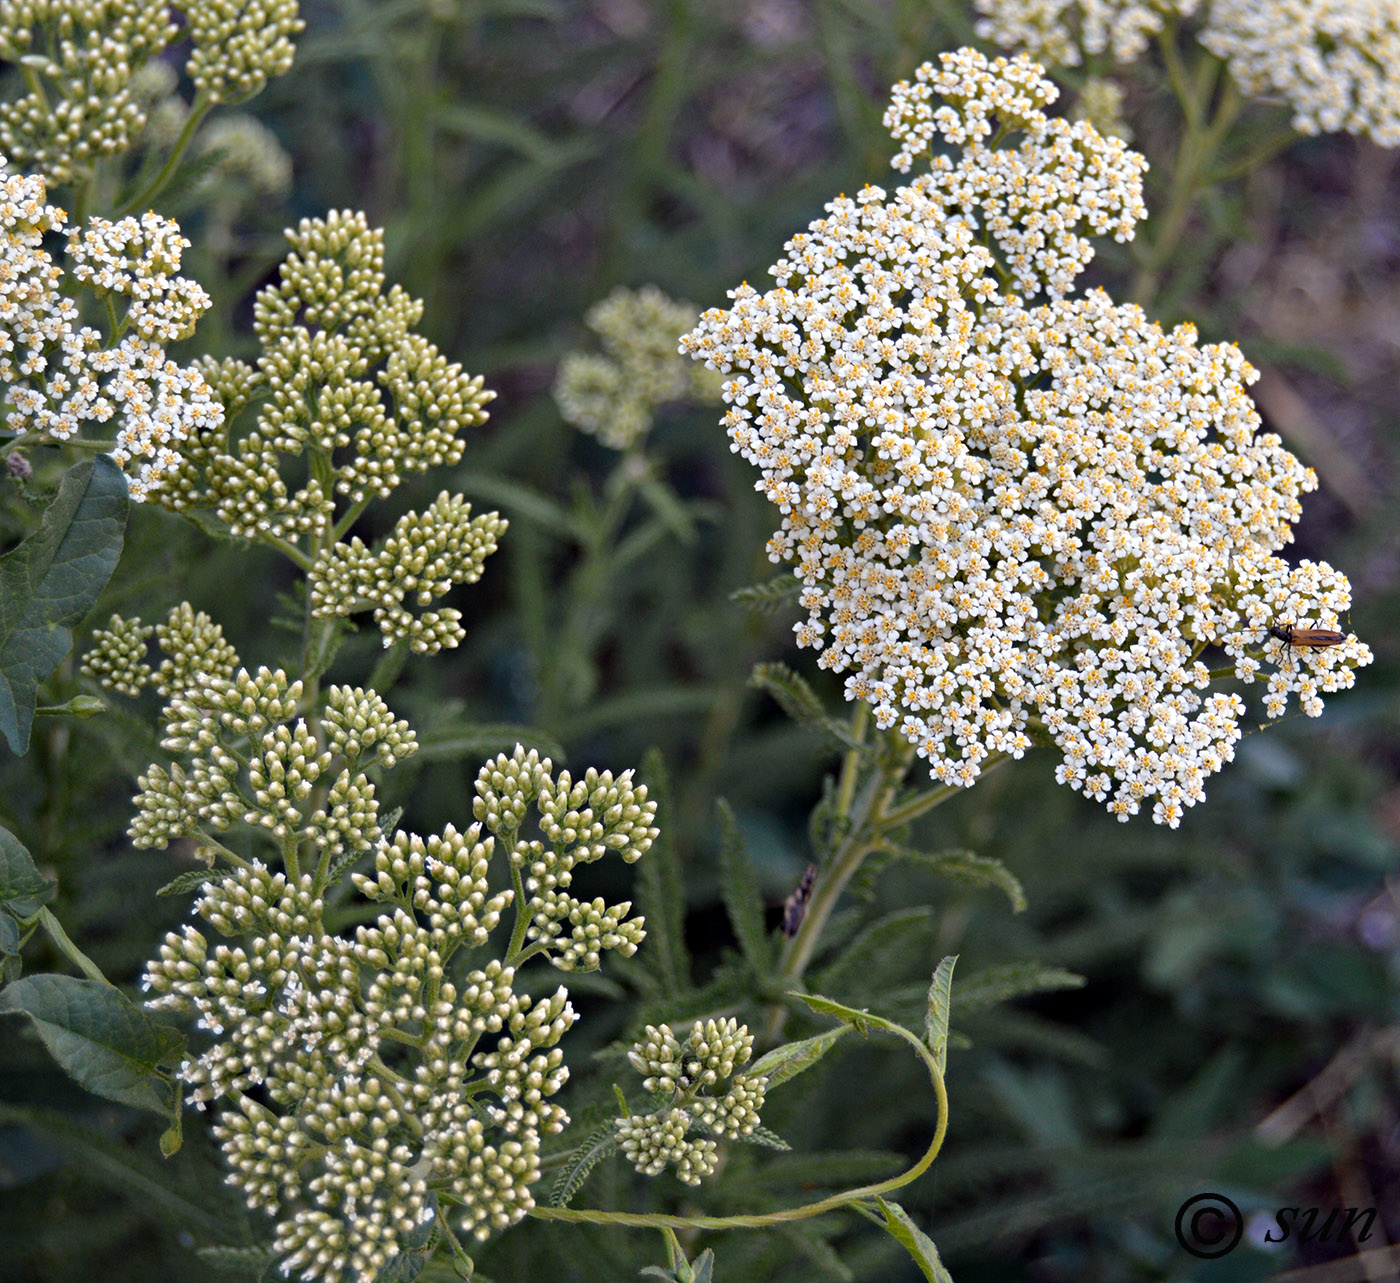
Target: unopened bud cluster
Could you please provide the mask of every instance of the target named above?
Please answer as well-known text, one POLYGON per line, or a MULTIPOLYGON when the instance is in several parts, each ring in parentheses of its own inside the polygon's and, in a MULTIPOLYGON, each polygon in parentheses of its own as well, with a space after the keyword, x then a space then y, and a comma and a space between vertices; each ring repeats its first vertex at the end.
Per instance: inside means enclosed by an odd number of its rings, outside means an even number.
POLYGON ((455 609, 413 615, 404 602, 425 605, 455 585, 474 581, 507 524, 493 513, 470 518, 466 501, 443 493, 427 510, 407 514, 377 547, 339 539, 372 498, 388 497, 410 474, 459 463, 464 445, 456 433, 485 422, 492 394, 413 330, 423 306, 396 286, 385 289, 383 232, 369 227, 363 215, 346 212, 305 220, 286 234, 292 247, 278 280, 256 296, 254 328, 263 350, 255 366, 230 359, 200 366, 229 412, 225 424, 190 441, 161 501, 175 511, 207 506, 237 536, 306 545, 312 554, 311 589, 314 613, 323 618, 371 609, 387 643, 401 639, 425 654, 456 644, 463 635, 455 609), (228 425, 246 408, 257 408, 256 423, 239 436, 228 425))
POLYGON ((457 646, 465 635, 459 609, 445 608, 414 614, 403 604, 408 600, 421 607, 447 593, 454 586, 478 581, 486 558, 495 551, 508 523, 494 512, 471 517, 471 503, 444 490, 425 511, 406 514, 373 550, 357 537, 334 544, 319 555, 308 576, 312 615, 322 618, 348 615, 372 606, 374 621, 383 635, 385 645, 404 639, 415 653, 428 654, 457 646))
MULTIPOLYGON (((390 765, 416 751, 416 739, 405 722, 395 720, 378 695, 355 688, 332 687, 315 727, 296 713, 304 688, 281 671, 239 669, 230 676, 221 675, 227 651, 210 645, 211 662, 184 675, 188 683, 172 697, 163 714, 166 733, 161 745, 179 758, 169 769, 155 763, 138 779, 137 812, 128 831, 134 845, 159 849, 180 838, 200 839, 242 823, 266 832, 285 850, 289 844, 323 865, 345 854, 368 850, 379 838, 377 792, 363 770, 371 765, 390 765)), ((130 635, 129 627, 108 630, 118 641, 130 635)))
POLYGON ((287 72, 295 54, 291 40, 303 27, 296 0, 178 0, 174 5, 137 0, 15 0, 0 7, 0 62, 22 65, 23 74, 10 76, 25 92, 0 104, 0 150, 62 185, 88 178, 97 161, 129 151, 173 105, 181 118, 185 107, 170 85, 163 94, 152 91, 163 75, 159 53, 185 36, 192 38, 185 72, 203 98, 214 102, 243 101, 261 91, 269 78, 287 72))
POLYGON ((648 850, 659 832, 654 825, 656 803, 648 799, 646 785, 634 785, 630 769, 618 777, 589 768, 577 783, 566 770, 553 777, 550 760, 518 747, 512 757, 500 756, 484 768, 476 782, 475 817, 510 845, 511 861, 520 871, 529 903, 528 940, 562 970, 592 970, 598 968, 602 951, 615 950, 628 957, 645 936, 641 918, 629 918, 631 901, 609 905, 601 898, 584 901, 570 894, 575 867, 594 862, 613 851, 630 864, 648 850), (527 806, 534 804, 543 841, 519 834, 527 806))
POLYGON ((47 204, 43 177, 12 175, 0 159, 0 364, 0 380, 8 405, 4 423, 29 446, 70 440, 89 424, 115 434, 109 454, 117 463, 127 467, 131 496, 139 501, 150 496, 175 469, 184 439, 220 428, 224 413, 198 368, 180 366, 165 357, 162 343, 189 336, 210 302, 200 285, 177 274, 186 242, 176 224, 153 213, 112 222, 94 216, 83 227, 67 227, 64 211, 47 204), (62 290, 65 273, 44 245, 45 235, 57 232, 67 237, 68 279, 100 300, 125 302, 116 312, 123 337, 106 341, 99 330, 81 324, 78 303, 62 290))
POLYGON ((1027 57, 991 60, 964 48, 895 87, 885 123, 900 146, 892 164, 925 169, 891 195, 875 186, 827 205, 828 214, 790 241, 765 295, 744 284, 682 340, 683 348, 727 375, 725 427, 782 518, 768 545, 770 559, 795 565, 808 618, 794 627, 799 645, 819 649, 819 665, 845 675, 846 698, 870 703, 880 729, 897 728, 941 783, 970 787, 987 761, 1051 742, 1063 755, 1056 776, 1125 820, 1143 809, 1173 828, 1235 751, 1245 707, 1239 694, 1210 690, 1209 647, 1235 659, 1238 679, 1255 680, 1263 653, 1275 662, 1264 707, 1278 717, 1294 692, 1309 715, 1322 711, 1321 693, 1349 687, 1371 651, 1357 640, 1307 652, 1274 645, 1269 624, 1335 629, 1351 598, 1346 577, 1327 565, 1278 558, 1316 478, 1261 423, 1245 389, 1257 375, 1234 344, 1200 345, 1190 324, 1168 332, 1100 290, 1072 294, 1098 235, 1128 239, 1141 216, 1142 158, 1088 125, 1046 115, 1058 92, 1027 57), (1006 289, 1006 283, 1047 301, 1036 307, 1006 289))
POLYGON ((719 1155, 715 1137, 731 1141, 752 1134, 759 1125, 767 1078, 735 1076, 735 1071, 749 1060, 753 1039, 746 1027, 731 1019, 696 1022, 687 1040, 681 1044, 668 1025, 647 1026, 643 1039, 628 1052, 629 1062, 643 1078, 643 1089, 666 1100, 652 1113, 618 1118, 614 1124, 623 1153, 643 1175, 656 1175, 673 1164, 681 1181, 695 1186, 714 1170, 719 1155))
POLYGON ((588 311, 585 322, 600 339, 603 353, 572 352, 560 364, 554 394, 564 419, 596 437, 606 446, 619 451, 631 448, 647 434, 657 409, 666 403, 684 401, 706 404, 719 402, 719 379, 710 371, 685 361, 676 351, 677 339, 694 325, 699 310, 688 303, 673 301, 653 285, 636 290, 619 288, 588 311))
MULTIPOLYGON (((485 764, 477 778, 478 823, 425 837, 405 832, 374 839, 373 872, 351 874, 353 887, 382 913, 345 934, 327 928, 327 884, 309 872, 294 876, 253 863, 210 883, 194 908, 203 922, 170 934, 144 977, 156 1008, 193 1014, 210 1043, 180 1069, 192 1102, 220 1110, 214 1130, 229 1163, 229 1178, 251 1205, 278 1216, 274 1245, 284 1273, 339 1283, 370 1283, 439 1206, 450 1207, 455 1229, 481 1240, 519 1220, 535 1205, 529 1188, 540 1177, 541 1138, 561 1131, 569 1117, 553 1099, 569 1077, 559 1042, 577 1018, 563 987, 536 1000, 517 990, 519 964, 539 951, 564 968, 574 965, 568 941, 503 957, 467 958, 471 950, 488 949, 505 913, 528 915, 537 907, 531 891, 522 904, 491 863, 497 841, 514 850, 524 818, 533 808, 544 821, 541 794, 570 785, 552 780, 549 761, 520 749, 485 764)), ((301 691, 265 671, 219 694, 190 700, 174 746, 217 746, 225 730, 296 752, 263 788, 284 798, 299 797, 332 756, 284 725, 301 691)), ((372 755, 387 766, 412 748, 375 695, 336 687, 322 723, 335 754, 372 755)), ((580 813, 572 835, 550 819, 557 850, 578 863, 608 849, 635 860, 656 834, 638 821, 655 810, 624 776, 619 788, 590 771, 596 790, 613 787, 630 827, 618 815, 598 833, 580 813)), ((721 1069, 740 1054, 732 1033, 699 1054, 721 1069)))

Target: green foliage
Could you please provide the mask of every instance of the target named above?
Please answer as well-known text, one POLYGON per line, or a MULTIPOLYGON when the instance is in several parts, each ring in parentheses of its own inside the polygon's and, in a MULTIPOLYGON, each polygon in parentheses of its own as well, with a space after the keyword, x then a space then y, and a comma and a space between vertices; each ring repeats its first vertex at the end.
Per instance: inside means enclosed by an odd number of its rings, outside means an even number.
POLYGON ((103 982, 60 975, 38 974, 13 981, 0 990, 0 1013, 26 1015, 53 1058, 83 1089, 110 1100, 162 1114, 170 1114, 174 1098, 170 1079, 159 1070, 175 1062, 183 1047, 183 1037, 176 1030, 157 1024, 118 990, 103 982))
POLYGON ((103 455, 74 465, 64 476, 36 531, 0 559, 0 727, 15 754, 27 753, 38 688, 72 649, 74 628, 92 608, 116 566, 121 551, 127 511, 126 482, 120 469, 103 455))

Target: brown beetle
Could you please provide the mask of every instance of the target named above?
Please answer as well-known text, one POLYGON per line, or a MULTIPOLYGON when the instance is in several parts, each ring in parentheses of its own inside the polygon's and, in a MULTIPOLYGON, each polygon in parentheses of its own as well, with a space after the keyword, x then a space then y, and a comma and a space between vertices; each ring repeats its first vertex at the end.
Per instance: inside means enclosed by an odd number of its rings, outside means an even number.
POLYGON ((1275 623, 1269 626, 1267 630, 1268 634, 1282 642, 1291 656, 1293 648, 1316 649, 1324 649, 1343 644, 1348 640, 1347 635, 1335 630, 1316 628, 1303 628, 1275 623))

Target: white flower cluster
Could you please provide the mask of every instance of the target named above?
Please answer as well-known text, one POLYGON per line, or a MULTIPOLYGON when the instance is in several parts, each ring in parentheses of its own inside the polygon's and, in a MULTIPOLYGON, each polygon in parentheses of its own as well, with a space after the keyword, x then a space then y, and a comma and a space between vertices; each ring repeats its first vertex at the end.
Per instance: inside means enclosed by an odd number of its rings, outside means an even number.
POLYGON ((712 373, 677 356, 676 345, 679 336, 693 326, 699 310, 689 303, 672 300, 653 285, 636 290, 617 289, 589 310, 585 322, 600 339, 605 353, 571 352, 561 361, 553 394, 566 421, 598 437, 602 444, 614 450, 629 450, 649 432, 657 408, 665 403, 686 400, 709 404, 719 401, 718 381, 712 373))
POLYGON ((747 1028, 731 1018, 696 1022, 683 1045, 667 1025, 645 1027, 645 1036, 627 1053, 630 1064, 643 1076, 643 1089, 668 1099, 652 1113, 620 1117, 613 1122, 623 1154, 642 1174, 655 1176, 674 1163, 680 1181, 696 1186, 716 1168, 719 1150, 714 1136, 731 1141, 755 1132, 766 1094, 767 1078, 736 1076, 734 1071, 749 1060, 753 1039, 747 1028), (722 1094, 715 1090, 728 1083, 722 1094))
MULTIPOLYGON (((890 197, 875 187, 827 206, 828 216, 789 243, 768 294, 743 286, 682 340, 684 349, 727 373, 728 433, 784 519, 768 545, 771 560, 795 563, 808 620, 796 626, 798 645, 821 648, 819 665, 846 674, 846 698, 868 701, 881 728, 897 727, 943 783, 971 786, 989 758, 1052 742, 1063 754, 1057 777, 1126 819, 1147 804, 1156 821, 1174 826, 1232 754, 1244 705, 1236 694, 1212 693, 1203 651, 1215 644, 1236 657, 1239 678, 1252 680, 1270 621, 1331 628, 1350 599, 1345 577, 1325 566, 1290 567, 1276 556, 1316 479, 1271 434, 1255 435, 1260 421, 1244 389, 1255 374, 1233 344, 1199 346, 1189 324, 1166 334, 1133 306, 1117 306, 1101 291, 1062 297, 1088 255, 1073 242, 1081 223, 1121 234, 1136 209, 1140 161, 1084 124, 1052 128, 1037 109, 1054 93, 1027 59, 989 61, 964 49, 919 76, 943 106, 901 84, 888 117, 904 144, 936 134, 962 150, 890 197), (1045 290, 1052 301, 1034 308, 999 289, 998 278, 1045 290), (1029 136, 1002 152, 987 146, 993 121, 1029 136), (1057 182, 1067 213, 1055 218, 1057 182)), ((1371 652, 1350 638, 1342 646, 1293 652, 1270 680, 1269 712, 1278 716, 1291 689, 1310 713, 1321 710, 1317 692, 1345 688, 1371 652)))
POLYGON ((1212 0, 1208 24, 1199 38, 1210 51, 1228 63, 1233 76, 1247 92, 1282 96, 1294 110, 1293 127, 1305 135, 1342 131, 1367 136, 1383 147, 1400 146, 1400 6, 1389 0, 1212 0))
MULTIPOLYGON (((278 1214, 275 1245, 284 1273, 345 1283, 370 1283, 439 1208, 450 1206, 456 1227, 480 1240, 518 1221, 535 1205, 529 1187, 539 1178, 541 1137, 561 1131, 569 1116, 552 1099, 569 1077, 559 1042, 577 1018, 563 987, 538 1001, 516 991, 519 963, 554 943, 465 971, 459 952, 487 946, 507 909, 529 915, 535 893, 517 905, 515 889, 492 887, 491 858, 497 840, 516 846, 521 819, 552 782, 548 762, 519 750, 485 764, 476 783, 482 823, 425 838, 402 832, 377 844, 372 875, 351 875, 357 891, 386 910, 347 938, 326 927, 326 881, 307 873, 293 878, 254 862, 208 885, 195 910, 223 941, 214 945, 192 924, 168 936, 144 976, 153 1007, 194 1014, 212 1042, 180 1068, 192 1103, 222 1105, 215 1130, 230 1164, 230 1179, 251 1205, 278 1214)), ((619 782, 628 793, 597 834, 583 818, 567 833, 547 818, 541 824, 560 851, 574 847, 587 859, 598 845, 635 860, 657 831, 639 823, 655 814, 643 788, 631 791, 627 775, 619 782)), ((343 692, 327 715, 339 752, 352 740, 364 752, 363 706, 349 729, 345 712, 363 692, 343 692)), ((252 696, 220 720, 256 731, 267 719, 252 696)), ((567 967, 567 945, 550 958, 567 967)), ((285 699, 269 713, 286 714, 285 699)))
POLYGON ((1190 17, 1203 6, 1199 42, 1228 65, 1233 77, 1248 94, 1281 96, 1293 109, 1293 127, 1304 134, 1342 131, 1368 136, 1382 146, 1400 146, 1400 9, 1393 0, 1207 0, 1097 0, 976 0, 979 36, 1007 49, 1025 51, 1054 65, 1077 66, 1086 58, 1108 53, 1120 65, 1136 61, 1167 17, 1190 17))
POLYGON ((212 300, 197 282, 178 275, 183 252, 191 243, 181 235, 179 225, 150 211, 138 219, 129 216, 114 223, 94 218, 86 228, 70 231, 70 253, 74 264, 71 274, 101 298, 109 292, 129 298, 127 318, 139 336, 153 342, 172 342, 189 337, 212 300))
MULTIPOLYGON (((977 230, 989 237, 1016 287, 1031 296, 1042 290, 1056 298, 1068 292, 1094 255, 1090 235, 1129 240, 1146 211, 1141 198, 1145 160, 1117 137, 1105 138, 1090 123, 1048 118, 1043 109, 1058 98, 1058 89, 1024 56, 991 64, 974 50, 941 55, 941 67, 923 63, 912 82, 898 82, 883 121, 900 148, 890 163, 903 174, 917 161, 928 160, 929 169, 887 204, 882 189, 867 186, 855 205, 843 200, 828 208, 834 217, 813 224, 810 236, 797 235, 786 247, 789 257, 772 268, 780 286, 796 275, 811 280, 854 240, 855 248, 876 250, 870 261, 881 262, 885 245, 911 240, 910 250, 888 258, 889 275, 873 282, 880 294, 894 298, 914 288, 914 276, 935 266, 914 249, 925 229, 944 234, 956 252, 937 268, 946 294, 956 279, 971 283, 979 303, 990 298, 997 282, 986 270, 993 260, 972 247, 977 230), (1026 135, 1018 147, 989 147, 996 121, 1000 129, 1026 135), (961 158, 932 154, 937 139, 961 148, 961 158)), ((876 335, 889 329, 893 316, 874 319, 876 335)), ((929 294, 929 305, 937 316, 937 295, 929 294)))
POLYGON ((214 429, 223 422, 223 410, 198 370, 167 360, 160 342, 189 335, 210 301, 198 284, 176 275, 184 242, 175 224, 154 214, 113 223, 94 217, 84 229, 66 228, 64 211, 45 203, 46 189, 42 177, 11 175, 0 157, 0 226, 5 238, 0 254, 0 378, 9 402, 5 425, 32 445, 75 437, 83 423, 117 423, 111 456, 120 465, 138 465, 128 476, 132 498, 143 501, 179 463, 179 445, 189 434, 214 429), (134 330, 110 348, 96 329, 80 325, 77 304, 60 290, 64 274, 41 243, 46 232, 62 231, 69 239, 73 279, 99 296, 110 292, 129 299, 126 317, 134 330))
POLYGON ((975 29, 979 37, 1006 48, 1024 51, 1055 66, 1078 67, 1085 57, 1111 52, 1114 62, 1131 63, 1145 51, 1149 40, 1161 30, 1165 18, 1172 14, 1190 15, 1196 8, 1197 0, 1026 0, 974 0, 980 18, 975 29))

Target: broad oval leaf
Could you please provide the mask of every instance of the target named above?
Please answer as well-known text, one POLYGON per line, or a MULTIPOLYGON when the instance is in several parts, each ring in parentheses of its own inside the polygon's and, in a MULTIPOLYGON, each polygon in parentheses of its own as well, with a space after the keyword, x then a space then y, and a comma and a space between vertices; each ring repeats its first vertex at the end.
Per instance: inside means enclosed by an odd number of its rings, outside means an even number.
POLYGON ((40 874, 29 853, 16 836, 0 826, 0 905, 19 918, 32 918, 55 894, 57 888, 40 874))
POLYGON ((0 727, 16 755, 27 753, 38 685, 57 667, 72 647, 72 629, 91 609, 117 564, 123 541, 128 504, 126 479, 120 468, 104 454, 77 464, 64 475, 55 499, 43 515, 38 530, 0 559, 0 727))
POLYGON ((70 1076, 89 1092, 121 1103, 169 1116, 174 1100, 170 1082, 158 1073, 157 1066, 178 1056, 183 1040, 176 1030, 157 1024, 114 987, 97 981, 54 974, 40 974, 23 978, 0 991, 0 1012, 27 1015, 52 1056, 70 1076))

